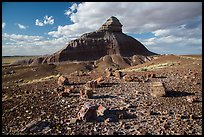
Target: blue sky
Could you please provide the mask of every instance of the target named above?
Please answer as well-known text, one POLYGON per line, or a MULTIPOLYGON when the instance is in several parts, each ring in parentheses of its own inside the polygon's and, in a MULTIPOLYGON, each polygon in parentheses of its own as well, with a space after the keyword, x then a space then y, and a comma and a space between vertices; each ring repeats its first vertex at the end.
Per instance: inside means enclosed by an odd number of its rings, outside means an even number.
POLYGON ((202 2, 196 2, 184 3, 180 2, 176 3, 144 2, 130 2, 132 3, 124 2, 100 2, 102 3, 94 2, 75 3, 73 2, 2 2, 2 55, 38 55, 51 54, 63 48, 70 40, 75 39, 84 33, 95 31, 111 16, 116 16, 123 25, 123 32, 135 38, 145 45, 151 51, 161 54, 202 54, 202 2))
POLYGON ((3 2, 2 5, 2 20, 6 23, 8 27, 5 27, 4 31, 8 33, 22 34, 29 35, 43 35, 43 34, 55 29, 60 25, 72 24, 71 23, 71 22, 64 14, 65 10, 66 10, 73 4, 69 2, 3 2), (36 19, 43 19, 45 15, 52 16, 55 20, 53 25, 47 25, 43 27, 36 26, 35 23, 36 19), (19 31, 19 28, 15 26, 15 22, 16 23, 24 24, 25 26, 29 26, 29 29, 19 31))

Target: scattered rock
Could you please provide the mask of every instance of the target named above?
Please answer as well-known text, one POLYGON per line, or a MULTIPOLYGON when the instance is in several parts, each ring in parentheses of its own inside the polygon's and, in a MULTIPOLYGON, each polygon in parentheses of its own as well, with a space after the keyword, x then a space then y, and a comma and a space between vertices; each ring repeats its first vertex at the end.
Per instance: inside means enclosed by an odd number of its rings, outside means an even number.
POLYGON ((107 109, 102 105, 99 105, 98 109, 97 110, 97 116, 104 116, 107 109))
POLYGON ((154 73, 147 73, 146 76, 147 79, 156 78, 156 74, 154 73))
POLYGON ((192 114, 190 115, 190 119, 196 120, 197 119, 202 119, 202 115, 198 115, 192 114))
POLYGON ((13 69, 11 72, 10 70, 10 74, 12 74, 16 73, 13 69))
POLYGON ((64 86, 60 86, 57 88, 56 89, 58 92, 66 90, 65 89, 65 87, 64 86))
POLYGON ((104 121, 105 124, 107 124, 112 120, 110 118, 106 118, 104 121))
POLYGON ((109 78, 112 76, 114 76, 113 73, 112 68, 107 68, 106 71, 106 77, 109 78))
POLYGON ((85 88, 81 90, 80 91, 80 96, 83 100, 83 98, 90 99, 93 97, 93 90, 90 88, 85 88))
POLYGON ((50 123, 46 121, 42 121, 41 118, 38 118, 33 120, 24 127, 26 128, 21 129, 21 132, 26 133, 41 133, 45 134, 50 131, 50 123))
POLYGON ((98 86, 97 81, 95 80, 90 80, 92 81, 88 81, 86 84, 86 87, 91 88, 97 88, 98 86))
POLYGON ((59 96, 65 97, 69 97, 70 93, 68 92, 63 92, 59 94, 61 95, 59 96))
POLYGON ((127 82, 132 82, 133 81, 133 77, 132 77, 128 74, 127 74, 122 78, 127 82))
POLYGON ((199 98, 195 96, 187 96, 186 99, 189 103, 198 102, 200 102, 199 98))
POLYGON ((96 110, 97 108, 97 106, 96 106, 90 102, 85 102, 83 106, 81 108, 77 115, 77 118, 80 120, 87 121, 91 121, 96 120, 97 116, 96 110))
POLYGON ((160 115, 160 112, 150 111, 150 115, 160 115))
POLYGON ((97 82, 97 86, 99 86, 100 85, 103 80, 104 82, 104 77, 100 76, 102 77, 97 78, 95 81, 97 82))
POLYGON ((62 75, 58 78, 58 85, 61 86, 68 85, 69 83, 68 78, 62 75))
POLYGON ((23 79, 19 79, 18 83, 19 82, 23 82, 24 80, 23 79))
POLYGON ((34 68, 30 69, 35 72, 36 71, 38 70, 34 68))
POLYGON ((116 73, 115 71, 113 75, 117 78, 121 78, 120 79, 123 77, 123 73, 120 71, 116 71, 116 73))
POLYGON ((163 83, 159 82, 152 82, 150 86, 151 90, 150 94, 154 97, 160 97, 165 96, 165 89, 163 85, 163 83))
POLYGON ((69 124, 76 124, 78 120, 77 118, 71 118, 69 124))
POLYGON ((188 119, 190 117, 187 115, 183 114, 183 116, 182 114, 180 118, 183 119, 188 119))

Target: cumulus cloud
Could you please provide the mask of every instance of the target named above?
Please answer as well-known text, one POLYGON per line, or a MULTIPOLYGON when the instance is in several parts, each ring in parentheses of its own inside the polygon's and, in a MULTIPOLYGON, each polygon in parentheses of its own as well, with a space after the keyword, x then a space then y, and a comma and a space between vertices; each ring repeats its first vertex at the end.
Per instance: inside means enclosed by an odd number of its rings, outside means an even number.
POLYGON ((4 22, 2 22, 2 29, 4 29, 6 25, 6 23, 4 22))
POLYGON ((64 14, 68 16, 70 16, 73 12, 74 14, 75 9, 76 11, 78 6, 76 3, 73 3, 71 7, 67 10, 66 9, 64 14))
POLYGON ((2 54, 3 56, 8 55, 6 56, 17 55, 41 55, 50 54, 55 52, 66 46, 66 43, 72 39, 65 37, 57 38, 47 39, 41 36, 35 36, 23 35, 11 34, 3 33, 2 36, 2 41, 3 39, 2 46, 2 54))
MULTIPOLYGON (((200 3, 184 2, 186 3, 178 2, 180 3, 171 2, 173 3, 145 2, 119 2, 115 3, 109 2, 107 3, 103 2, 99 3, 93 2, 86 3, 80 3, 77 7, 77 13, 72 13, 68 12, 69 16, 71 14, 70 19, 74 24, 69 25, 61 26, 61 29, 66 30, 64 31, 71 30, 69 34, 65 33, 64 35, 68 35, 72 33, 75 33, 76 30, 82 30, 78 33, 83 33, 91 30, 93 31, 97 29, 111 16, 116 16, 120 20, 123 25, 123 31, 126 33, 140 33, 154 31, 168 27, 174 26, 191 23, 195 20, 195 17, 201 16, 202 10, 202 4, 200 3)), ((61 30, 57 30, 56 33, 61 30)), ((70 9, 67 11, 71 11, 70 9)))
POLYGON ((53 16, 48 17, 47 14, 44 18, 44 24, 47 25, 45 24, 50 24, 50 25, 54 24, 54 21, 53 16))
POLYGON ((191 53, 202 54, 202 34, 201 23, 198 27, 194 28, 189 28, 185 25, 176 26, 171 28, 165 29, 160 29, 152 32, 156 37, 145 39, 140 39, 141 42, 151 50, 158 53, 162 54, 167 53, 181 54, 184 53, 189 54, 191 53), (160 48, 160 50, 156 50, 159 48, 160 48))
POLYGON ((38 26, 44 26, 43 22, 37 19, 36 20, 35 25, 38 26))
MULTIPOLYGON (((58 38, 63 37, 74 37, 76 38, 82 34, 85 33, 97 30, 110 16, 116 16, 120 21, 123 25, 123 32, 129 34, 142 34, 147 32, 151 32, 156 36, 148 39, 143 39, 144 45, 150 47, 150 49, 158 49, 158 46, 161 46, 171 44, 179 47, 179 45, 187 46, 193 44, 200 48, 202 44, 201 38, 202 34, 201 30, 202 30, 202 2, 138 2, 107 2, 109 3, 103 2, 85 2, 73 7, 68 9, 65 13, 69 17, 73 24, 61 26, 58 26, 57 30, 48 33, 50 36, 58 38), (197 39, 197 44, 194 43, 197 39), (77 12, 73 12, 74 9, 77 12)), ((173 46, 168 47, 171 48, 173 52, 173 46)), ((165 48, 164 50, 161 52, 165 52, 165 48)))
POLYGON ((17 24, 20 29, 25 29, 29 27, 27 26, 25 26, 21 24, 17 24))
MULTIPOLYGON (((168 53, 171 54, 182 54, 195 53, 201 54, 202 44, 202 2, 133 2, 89 2, 85 2, 77 5, 75 2, 72 6, 66 10, 64 14, 69 18, 72 24, 62 25, 58 26, 56 30, 53 30, 47 33, 53 38, 49 39, 46 39, 42 37, 35 37, 36 41, 32 40, 30 36, 26 37, 31 41, 20 40, 23 38, 23 40, 26 36, 18 36, 14 34, 9 35, 9 34, 2 35, 3 39, 7 38, 7 44, 3 42, 3 50, 12 45, 13 44, 19 49, 26 48, 26 43, 28 43, 27 47, 35 46, 34 47, 35 50, 29 52, 36 53, 42 53, 46 52, 46 54, 54 52, 61 49, 67 42, 85 33, 97 30, 110 16, 116 16, 120 21, 123 25, 123 32, 128 34, 134 36, 134 34, 142 34, 151 32, 155 35, 150 38, 145 39, 143 38, 136 38, 140 41, 150 50, 157 53, 164 54, 168 53)), ((45 16, 43 20, 36 19, 36 26, 43 26, 49 24, 54 24, 54 18, 51 16, 45 16)), ((3 22, 2 25, 3 28, 3 22)))
POLYGON ((179 37, 179 38, 172 36, 168 36, 168 37, 144 39, 142 40, 141 38, 140 40, 149 50, 155 52, 155 53, 164 54, 202 54, 202 39, 189 38, 183 38, 179 37))
POLYGON ((164 35, 162 36, 145 39, 139 38, 137 39, 144 44, 149 50, 160 54, 193 54, 191 53, 198 54, 202 54, 202 37, 198 38, 192 37, 185 36, 187 37, 179 37, 175 35, 164 35))
POLYGON ((53 25, 54 24, 54 20, 53 16, 50 16, 50 17, 46 15, 44 18, 44 21, 40 21, 39 19, 36 19, 35 25, 38 26, 44 26, 48 24, 53 25))
POLYGON ((5 40, 16 41, 20 41, 31 42, 40 40, 44 37, 40 36, 34 36, 22 35, 12 34, 10 35, 6 33, 3 33, 2 35, 2 39, 5 40))

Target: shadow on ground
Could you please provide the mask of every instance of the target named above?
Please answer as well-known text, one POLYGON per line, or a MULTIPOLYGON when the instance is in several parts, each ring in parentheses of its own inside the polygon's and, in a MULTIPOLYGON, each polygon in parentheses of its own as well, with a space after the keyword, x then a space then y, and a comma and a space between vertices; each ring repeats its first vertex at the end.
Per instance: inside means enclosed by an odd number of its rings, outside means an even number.
POLYGON ((195 95, 195 93, 190 93, 183 91, 179 91, 167 90, 166 93, 165 97, 179 97, 186 96, 195 95))
POLYGON ((79 82, 77 83, 70 83, 69 85, 77 86, 78 85, 83 85, 87 83, 79 82))
POLYGON ((96 99, 109 98, 115 98, 117 96, 107 95, 102 95, 98 96, 93 96, 92 99, 96 99))
POLYGON ((108 118, 108 122, 117 122, 122 119, 131 119, 136 118, 136 116, 127 112, 128 111, 122 110, 118 110, 114 109, 112 110, 106 110, 103 115, 99 116, 96 116, 96 114, 92 114, 91 117, 86 117, 88 118, 84 121, 89 122, 103 122, 107 120, 108 118))
POLYGON ((99 88, 108 87, 112 87, 114 85, 118 85, 118 83, 102 83, 97 87, 99 88))

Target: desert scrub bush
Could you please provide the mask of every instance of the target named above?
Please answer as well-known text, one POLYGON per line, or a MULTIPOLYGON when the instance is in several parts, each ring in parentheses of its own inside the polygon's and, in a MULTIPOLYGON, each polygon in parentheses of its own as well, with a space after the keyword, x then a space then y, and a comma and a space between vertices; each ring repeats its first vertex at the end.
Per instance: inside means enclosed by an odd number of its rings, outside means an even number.
POLYGON ((141 68, 141 71, 147 71, 149 69, 145 68, 141 68))

